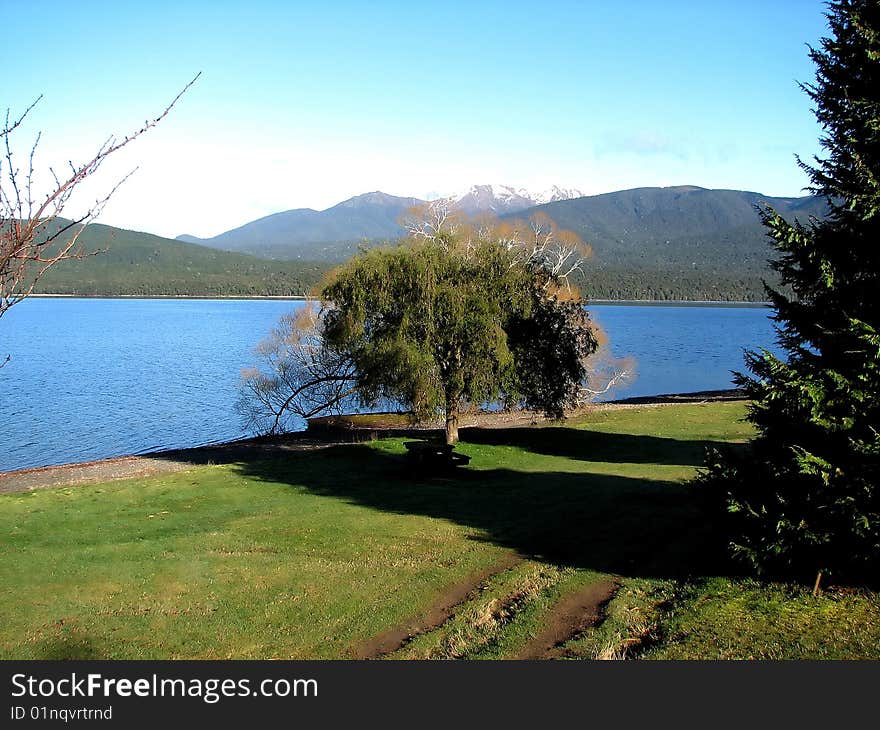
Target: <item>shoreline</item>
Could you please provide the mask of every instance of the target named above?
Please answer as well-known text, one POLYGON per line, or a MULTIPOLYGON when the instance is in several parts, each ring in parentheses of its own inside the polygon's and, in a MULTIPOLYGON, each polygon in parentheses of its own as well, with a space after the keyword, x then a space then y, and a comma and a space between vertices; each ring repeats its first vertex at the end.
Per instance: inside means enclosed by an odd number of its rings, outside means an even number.
POLYGON ((29 295, 28 298, 62 299, 79 299, 136 300, 140 299, 149 300, 155 299, 184 300, 264 300, 317 301, 316 297, 305 295, 160 295, 148 295, 140 294, 136 295, 70 294, 43 293, 29 295))
MULTIPOLYGON (((227 300, 258 301, 262 300, 277 301, 319 301, 318 297, 307 295, 149 295, 139 294, 135 295, 75 294, 41 293, 28 295, 28 298, 59 299, 145 300, 214 300, 223 301, 227 300)), ((767 308, 772 305, 767 301, 723 300, 693 300, 675 299, 667 300, 645 299, 588 299, 586 306, 696 306, 743 308, 767 308)))
POLYGON ((668 306, 685 307, 692 306, 696 307, 763 308, 768 308, 773 304, 768 301, 757 302, 733 300, 664 300, 634 299, 621 300, 599 299, 589 299, 586 307, 595 306, 668 306))
MULTIPOLYGON (((266 435, 194 447, 159 450, 136 455, 125 455, 90 461, 32 467, 0 472, 0 494, 24 492, 127 478, 144 477, 188 469, 196 466, 230 463, 246 459, 265 458, 291 452, 308 451, 342 445, 386 435, 422 434, 439 429, 437 424, 431 423, 404 429, 372 426, 297 431, 279 435, 266 435)), ((591 403, 570 414, 574 417, 590 412, 687 404, 747 400, 742 392, 735 389, 729 389, 626 398, 614 401, 591 403)), ((517 412, 479 413, 462 418, 461 428, 513 428, 528 427, 540 422, 548 422, 538 413, 521 411, 517 412)))

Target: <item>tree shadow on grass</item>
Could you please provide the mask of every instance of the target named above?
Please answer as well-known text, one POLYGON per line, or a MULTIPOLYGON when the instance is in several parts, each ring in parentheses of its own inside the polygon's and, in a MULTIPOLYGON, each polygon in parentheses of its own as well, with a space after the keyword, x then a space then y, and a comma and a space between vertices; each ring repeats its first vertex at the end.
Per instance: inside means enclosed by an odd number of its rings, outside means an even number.
POLYGON ((503 445, 519 447, 535 453, 585 461, 696 466, 703 465, 706 448, 727 445, 721 442, 706 440, 682 440, 664 437, 601 432, 592 430, 560 427, 525 428, 506 428, 494 429, 474 427, 461 430, 461 439, 465 442, 490 445, 503 445))
POLYGON ((452 521, 472 529, 472 538, 505 547, 528 557, 563 565, 634 577, 673 578, 732 572, 715 528, 709 503, 692 484, 592 473, 528 472, 502 468, 487 470, 461 468, 448 477, 415 477, 409 476, 403 455, 363 445, 332 448, 291 458, 243 462, 236 467, 249 478, 304 488, 310 492, 389 513, 420 515, 452 521))
POLYGON ((43 660, 93 660, 103 658, 101 654, 88 634, 77 628, 58 625, 54 635, 44 638, 37 648, 35 658, 43 660))

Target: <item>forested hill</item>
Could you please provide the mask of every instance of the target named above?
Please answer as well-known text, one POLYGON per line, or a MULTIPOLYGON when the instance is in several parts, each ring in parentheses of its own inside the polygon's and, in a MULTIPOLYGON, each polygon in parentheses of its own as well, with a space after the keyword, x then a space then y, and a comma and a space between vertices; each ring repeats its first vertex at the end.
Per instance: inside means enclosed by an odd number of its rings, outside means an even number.
MULTIPOLYGON (((760 301, 766 299, 762 280, 775 281, 767 262, 772 252, 755 206, 769 204, 788 218, 807 219, 825 214, 825 203, 815 198, 774 198, 750 192, 685 187, 645 188, 554 202, 512 214, 518 218, 542 211, 562 227, 575 230, 595 251, 581 284, 584 294, 595 299, 664 299, 760 301)), ((357 253, 364 241, 349 230, 350 239, 283 245, 281 237, 263 254, 266 258, 94 224, 80 238, 84 249, 107 249, 101 255, 64 263, 51 270, 38 286, 37 292, 89 295, 296 295, 311 291, 327 269, 357 253)), ((382 226, 392 226, 392 210, 411 201, 370 193, 349 202, 347 222, 356 227, 366 220, 382 226)), ((331 236, 341 236, 344 230, 333 227, 331 236)))
POLYGON ((750 192, 727 190, 711 190, 689 186, 667 188, 644 188, 549 203, 527 210, 524 214, 544 212, 561 227, 575 231, 594 248, 598 264, 602 267, 652 268, 670 265, 729 267, 763 267, 769 251, 765 232, 757 210, 758 206, 769 205, 787 218, 800 218, 805 224, 810 216, 824 216, 825 203, 816 197, 776 198, 750 192))
POLYGON ((544 212, 561 227, 573 230, 593 247, 594 255, 586 274, 585 290, 595 298, 761 300, 765 298, 762 279, 775 283, 774 274, 767 264, 772 252, 757 210, 758 206, 769 205, 788 219, 796 218, 806 224, 811 216, 822 217, 827 210, 824 201, 815 197, 775 198, 752 192, 706 189, 690 186, 666 188, 643 188, 544 204, 523 213, 544 212))
POLYGON ((64 261, 50 269, 37 285, 35 292, 80 295, 166 295, 223 296, 300 295, 310 292, 326 270, 326 265, 296 261, 273 261, 172 240, 146 233, 135 232, 99 224, 88 225, 79 240, 79 247, 86 251, 101 249, 101 253, 78 260, 64 261))
POLYGON ((344 261, 356 252, 359 242, 393 240, 398 238, 405 232, 397 221, 406 210, 423 201, 413 198, 398 197, 376 191, 351 198, 323 211, 303 208, 276 213, 250 222, 212 238, 202 239, 187 235, 178 236, 177 240, 232 251, 247 253, 268 258, 337 261, 344 261))
MULTIPOLYGON (((515 212, 506 217, 523 218, 542 210, 562 227, 574 229, 596 252, 582 287, 590 297, 616 299, 765 300, 764 278, 775 284, 773 272, 766 263, 772 253, 756 207, 767 203, 789 218, 797 217, 806 222, 811 215, 822 216, 825 204, 813 197, 779 198, 746 191, 705 189, 691 185, 665 188, 641 188, 553 202, 515 212)), ((358 196, 322 212, 300 209, 263 218, 200 243, 214 247, 239 250, 275 260, 324 261, 328 266, 347 260, 363 246, 396 239, 404 232, 396 222, 401 212, 417 201, 376 192, 358 196)))

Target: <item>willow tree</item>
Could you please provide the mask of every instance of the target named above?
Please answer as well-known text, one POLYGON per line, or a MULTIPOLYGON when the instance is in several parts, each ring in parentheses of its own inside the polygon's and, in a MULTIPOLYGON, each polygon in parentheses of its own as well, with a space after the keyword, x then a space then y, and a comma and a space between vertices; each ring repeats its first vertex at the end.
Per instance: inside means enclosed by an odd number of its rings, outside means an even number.
POLYGON ((441 203, 416 211, 407 223, 411 236, 398 248, 365 251, 340 269, 321 293, 326 305, 323 335, 328 350, 346 353, 354 367, 356 392, 365 404, 387 399, 405 404, 417 418, 444 415, 446 443, 457 443, 461 408, 493 401, 533 408, 556 418, 578 399, 587 374, 585 360, 598 346, 588 316, 567 283, 567 275, 578 267, 584 250, 544 220, 529 225, 467 220, 452 213, 441 203))
POLYGON ((463 406, 491 401, 523 402, 558 416, 584 377, 583 357, 596 348, 583 310, 557 309, 543 293, 533 270, 517 262, 513 253, 494 240, 465 240, 448 231, 433 240, 413 241, 396 249, 365 252, 341 269, 321 294, 332 305, 325 317, 324 335, 328 348, 348 352, 355 367, 357 392, 367 404, 385 398, 406 404, 418 418, 444 414, 446 443, 453 444, 458 440, 459 415, 463 406), (551 380, 555 387, 540 387, 551 380))
POLYGON ((445 248, 424 244, 391 250, 374 250, 361 255, 340 271, 321 295, 334 304, 325 319, 324 338, 330 348, 349 352, 357 374, 357 389, 364 402, 375 402, 383 398, 405 403, 418 418, 442 411, 446 416, 446 443, 457 442, 459 405, 463 399, 476 403, 496 397, 514 384, 514 364, 503 326, 507 313, 525 313, 527 305, 516 270, 508 268, 498 249, 480 251, 477 256, 467 258, 445 248))
POLYGON ((552 418, 609 390, 633 375, 634 363, 628 358, 615 358, 602 344, 603 333, 590 319, 577 289, 569 283, 569 276, 580 269, 590 252, 578 237, 539 215, 523 221, 470 219, 450 208, 446 200, 411 210, 402 222, 409 234, 399 246, 363 252, 335 272, 320 293, 321 306, 284 319, 256 352, 261 364, 244 372, 239 408, 249 428, 279 433, 301 424, 301 419, 352 408, 372 409, 388 401, 406 407, 416 419, 445 416, 447 443, 457 442, 460 412, 489 402, 541 412, 552 418))
POLYGON ((831 214, 808 225, 787 222, 771 209, 764 212, 764 221, 778 253, 774 266, 793 295, 769 289, 780 343, 788 356, 782 360, 765 351, 746 355, 752 375, 739 375, 738 381, 752 401, 748 417, 759 434, 745 453, 715 454, 704 480, 723 491, 730 514, 731 544, 760 571, 817 575, 816 588, 823 573, 875 578, 880 564, 880 247, 880 6, 875 0, 840 0, 830 3, 828 16, 832 35, 810 54, 818 70, 815 84, 802 87, 816 104, 816 115, 825 132, 821 142, 826 156, 805 167, 811 178, 813 192, 826 198, 831 214))

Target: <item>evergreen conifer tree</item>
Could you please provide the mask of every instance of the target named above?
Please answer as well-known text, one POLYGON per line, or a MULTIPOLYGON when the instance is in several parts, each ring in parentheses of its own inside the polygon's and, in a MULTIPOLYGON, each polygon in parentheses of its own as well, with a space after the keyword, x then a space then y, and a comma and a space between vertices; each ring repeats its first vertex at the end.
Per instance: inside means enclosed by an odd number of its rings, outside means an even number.
POLYGON ((805 577, 823 573, 860 580, 880 575, 880 327, 880 2, 876 0, 835 0, 827 6, 831 35, 809 53, 817 68, 816 83, 801 86, 815 103, 815 114, 823 129, 822 152, 812 166, 797 160, 810 176, 812 192, 826 198, 830 214, 821 220, 790 224, 770 208, 761 213, 778 255, 772 265, 781 274, 782 290, 768 289, 784 360, 766 351, 746 353, 746 363, 752 375, 737 374, 736 380, 751 400, 748 418, 757 429, 757 438, 744 451, 710 454, 708 470, 700 480, 722 490, 730 520, 731 545, 761 572, 805 577))

